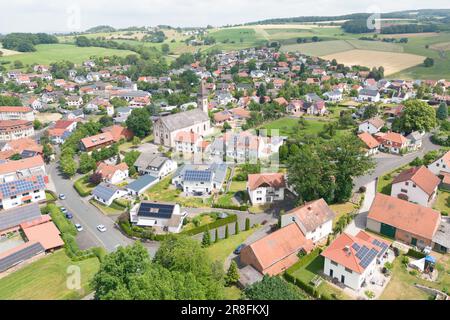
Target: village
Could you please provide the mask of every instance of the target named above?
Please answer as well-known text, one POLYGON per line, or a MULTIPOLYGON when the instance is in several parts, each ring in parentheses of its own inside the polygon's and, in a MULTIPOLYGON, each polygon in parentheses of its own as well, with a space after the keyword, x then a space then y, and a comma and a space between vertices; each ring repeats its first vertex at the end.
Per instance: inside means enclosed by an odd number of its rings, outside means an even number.
POLYGON ((387 80, 381 68, 349 67, 330 61, 293 52, 285 53, 271 47, 262 46, 243 50, 180 55, 166 72, 153 73, 141 65, 140 57, 94 57, 78 65, 60 63, 33 66, 26 70, 9 70, 0 72, 0 278, 10 275, 33 262, 64 249, 75 257, 96 256, 98 246, 107 253, 140 240, 150 255, 154 255, 162 241, 174 234, 189 236, 208 249, 230 241, 232 248, 216 249, 225 270, 236 268, 238 275, 231 285, 237 292, 264 280, 266 276, 282 276, 315 299, 402 299, 404 292, 395 292, 400 287, 418 293, 414 298, 448 299, 448 285, 450 234, 450 165, 448 107, 450 103, 450 80, 387 80), (414 285, 388 285, 402 280, 398 274, 406 274, 414 285))

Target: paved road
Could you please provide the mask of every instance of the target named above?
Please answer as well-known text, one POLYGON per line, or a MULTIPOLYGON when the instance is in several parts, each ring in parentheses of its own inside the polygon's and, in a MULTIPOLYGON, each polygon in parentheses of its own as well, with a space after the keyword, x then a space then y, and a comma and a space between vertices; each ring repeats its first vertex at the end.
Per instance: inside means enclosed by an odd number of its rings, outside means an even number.
POLYGON ((381 176, 396 169, 397 168, 407 164, 413 160, 417 157, 422 157, 430 151, 436 150, 440 148, 440 146, 433 144, 430 140, 430 135, 429 133, 424 136, 423 141, 423 148, 419 151, 408 154, 403 156, 380 153, 374 157, 376 162, 376 169, 372 173, 359 177, 354 180, 354 191, 358 190, 361 186, 365 186, 372 181, 381 176))
POLYGON ((360 230, 365 230, 367 222, 367 216, 376 194, 376 185, 377 181, 373 180, 364 187, 366 187, 366 191, 362 205, 358 213, 348 226, 345 228, 345 232, 355 236, 360 230))
POLYGON ((50 175, 51 183, 54 187, 57 194, 62 193, 66 195, 66 200, 58 202, 68 209, 74 216, 74 222, 80 223, 85 230, 80 233, 79 240, 82 244, 81 247, 103 246, 107 251, 112 252, 119 246, 125 246, 131 244, 133 241, 124 236, 120 231, 115 228, 114 220, 102 214, 94 207, 87 202, 87 200, 80 197, 73 187, 73 181, 63 178, 54 162, 47 167, 47 171, 50 175), (101 234, 95 227, 101 224, 106 225, 107 231, 101 234))

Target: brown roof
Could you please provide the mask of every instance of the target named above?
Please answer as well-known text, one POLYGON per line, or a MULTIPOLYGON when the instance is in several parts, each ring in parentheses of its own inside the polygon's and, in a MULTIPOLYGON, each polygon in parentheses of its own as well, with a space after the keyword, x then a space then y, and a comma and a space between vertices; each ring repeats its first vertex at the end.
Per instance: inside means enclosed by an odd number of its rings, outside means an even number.
POLYGON ((285 181, 284 174, 280 173, 264 173, 262 174, 249 174, 248 177, 248 186, 250 190, 254 190, 262 186, 266 186, 274 188, 282 188, 286 187, 286 183, 285 181))
POLYGON ((221 111, 223 112, 218 112, 214 114, 214 121, 216 122, 220 122, 228 120, 232 119, 231 118, 231 114, 227 111, 221 111))
POLYGON ((4 120, 0 121, 0 130, 5 131, 9 131, 13 130, 20 129, 32 128, 32 122, 27 120, 4 120))
POLYGON ((306 236, 307 231, 308 232, 314 231, 318 227, 328 221, 332 220, 335 216, 335 214, 327 204, 324 199, 317 200, 305 203, 303 206, 292 209, 286 214, 292 214, 296 217, 295 221, 299 226, 302 231, 306 236))
POLYGON ((256 258, 262 269, 266 273, 273 275, 277 274, 289 267, 298 260, 296 255, 302 248, 307 252, 311 251, 313 247, 312 241, 305 238, 305 237, 296 224, 290 224, 260 239, 242 250, 251 250, 256 258))
POLYGON ((43 166, 44 164, 43 158, 39 155, 37 156, 23 159, 15 161, 9 161, 0 164, 0 174, 4 174, 14 172, 21 170, 32 168, 40 166, 43 166))
POLYGON ((402 172, 393 180, 393 184, 399 183, 407 181, 411 181, 414 183, 429 195, 433 193, 440 182, 440 179, 434 175, 431 171, 424 166, 419 167, 414 167, 406 170, 402 172))
POLYGON ((25 113, 32 112, 32 110, 30 107, 16 106, 0 106, 0 112, 18 112, 25 113))
POLYGON ((366 132, 364 132, 358 135, 359 139, 363 141, 368 148, 371 149, 375 148, 379 146, 379 143, 373 136, 366 132))
POLYGON ((113 126, 102 128, 102 132, 108 132, 112 135, 115 142, 119 141, 123 138, 128 140, 129 139, 133 137, 133 135, 132 131, 126 128, 119 125, 113 125, 113 126))
POLYGON ((106 132, 104 133, 82 139, 81 140, 82 144, 84 145, 86 149, 94 147, 100 145, 110 142, 114 141, 112 134, 110 132, 106 132))
POLYGON ((440 213, 432 209, 393 197, 378 193, 375 198, 369 211, 368 218, 397 228, 422 237, 426 239, 432 239, 435 232, 440 222, 440 213))
POLYGON ((48 250, 60 247, 64 245, 64 243, 60 236, 60 232, 52 221, 47 222, 23 229, 26 236, 30 242, 40 242, 46 251, 48 250))
POLYGON ((377 128, 378 128, 378 129, 383 127, 385 122, 380 118, 373 118, 366 120, 366 121, 371 124, 377 128))
POLYGON ((231 112, 233 114, 243 118, 250 118, 251 116, 250 111, 247 111, 249 110, 242 108, 239 107, 231 109, 228 111, 231 112))
POLYGON ((128 169, 128 165, 124 162, 121 163, 117 165, 109 165, 103 162, 101 162, 98 166, 96 172, 97 173, 101 174, 102 177, 108 179, 112 177, 116 171, 120 170, 121 171, 127 171, 128 169))
POLYGON ((55 122, 54 129, 66 129, 76 121, 72 120, 59 120, 55 122))
POLYGON ((340 235, 323 251, 321 255, 339 264, 360 274, 364 272, 365 268, 360 265, 361 260, 356 256, 357 251, 352 247, 355 243, 359 245, 359 247, 365 246, 370 249, 380 250, 380 247, 373 244, 373 240, 377 240, 388 245, 389 247, 390 243, 380 238, 372 236, 361 230, 356 236, 354 236, 344 233, 340 235))

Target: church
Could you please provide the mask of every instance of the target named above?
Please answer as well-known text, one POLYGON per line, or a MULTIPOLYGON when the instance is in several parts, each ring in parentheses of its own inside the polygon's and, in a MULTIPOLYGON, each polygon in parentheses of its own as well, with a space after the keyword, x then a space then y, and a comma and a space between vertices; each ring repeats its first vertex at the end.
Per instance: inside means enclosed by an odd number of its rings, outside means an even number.
POLYGON ((208 115, 208 93, 202 80, 197 98, 198 107, 196 109, 167 116, 161 117, 155 121, 153 128, 154 134, 154 143, 173 148, 175 147, 175 137, 180 131, 192 132, 200 136, 204 136, 211 133, 211 126, 210 119, 208 115))

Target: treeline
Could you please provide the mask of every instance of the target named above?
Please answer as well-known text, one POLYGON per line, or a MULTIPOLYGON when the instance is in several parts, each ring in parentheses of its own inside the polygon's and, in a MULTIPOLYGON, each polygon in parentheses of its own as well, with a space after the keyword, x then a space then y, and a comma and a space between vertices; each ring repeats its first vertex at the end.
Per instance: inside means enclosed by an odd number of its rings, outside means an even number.
POLYGON ((345 32, 358 34, 359 33, 368 33, 373 32, 373 29, 369 29, 367 26, 367 18, 363 19, 351 20, 345 22, 341 27, 345 32))
POLYGON ((331 21, 361 19, 367 19, 370 15, 366 13, 356 13, 354 14, 345 15, 339 16, 303 16, 299 17, 281 18, 269 19, 248 23, 244 25, 267 24, 274 24, 295 23, 314 22, 327 21, 331 21))
POLYGON ((394 25, 383 27, 381 28, 381 32, 382 34, 413 33, 435 32, 438 31, 438 26, 434 24, 428 24, 424 25, 418 24, 396 24, 398 25, 394 25))
POLYGON ((155 32, 150 32, 146 35, 143 37, 142 41, 147 42, 156 43, 160 43, 164 42, 167 38, 164 33, 163 31, 153 31, 155 32))
POLYGON ((58 43, 58 40, 56 36, 51 35, 44 33, 38 33, 34 34, 30 33, 11 33, 1 38, 1 43, 5 49, 13 50, 21 52, 31 52, 36 51, 35 45, 42 44, 49 44, 58 43))

